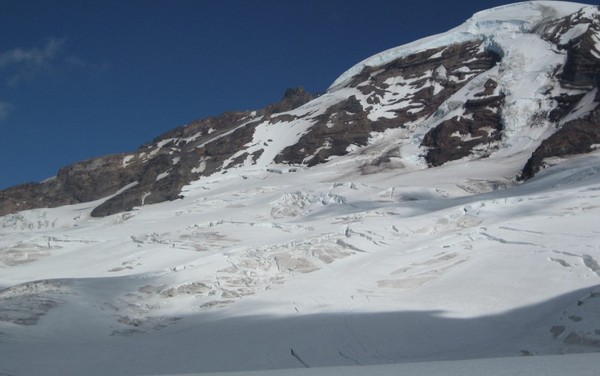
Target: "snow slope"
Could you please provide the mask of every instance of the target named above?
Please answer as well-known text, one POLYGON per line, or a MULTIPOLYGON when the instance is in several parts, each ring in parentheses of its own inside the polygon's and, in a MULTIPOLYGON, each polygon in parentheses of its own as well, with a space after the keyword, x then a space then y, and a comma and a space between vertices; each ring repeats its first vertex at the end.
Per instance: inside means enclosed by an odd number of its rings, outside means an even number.
MULTIPOLYGON (((93 375, 116 374, 165 374, 367 365, 573 353, 600 352, 600 233, 596 221, 600 213, 600 151, 563 160, 547 160, 548 168, 524 184, 513 179, 523 165, 523 146, 540 138, 524 131, 539 92, 533 89, 546 81, 546 72, 558 59, 540 39, 520 32, 534 28, 540 19, 577 10, 582 6, 558 2, 535 2, 484 11, 453 31, 378 56, 358 66, 381 62, 404 51, 457 38, 487 37, 513 59, 483 74, 481 81, 494 74, 508 94, 505 110, 511 135, 502 140, 504 146, 488 158, 459 160, 424 170, 416 141, 426 130, 395 129, 373 135, 369 146, 309 168, 272 164, 272 158, 283 148, 293 144, 328 107, 360 91, 354 88, 337 86, 355 73, 344 74, 324 96, 286 114, 292 116, 309 114, 286 128, 258 124, 248 150, 266 145, 256 163, 245 162, 196 181, 184 188, 184 199, 147 206, 102 218, 92 218, 89 213, 103 200, 51 209, 36 209, 0 217, 0 374, 93 375), (385 168, 364 165, 394 142, 402 142, 401 154, 391 157, 385 168), (493 31, 507 27, 512 38, 493 35, 493 31), (544 54, 546 64, 536 65, 532 54, 544 54)), ((471 94, 468 84, 453 96, 457 102, 471 94)), ((588 365, 597 355, 576 358, 588 365)), ((455 116, 452 107, 436 117, 455 116)), ((377 116, 387 116, 383 105, 377 116)))
POLYGON ((88 374, 173 373, 282 368, 347 365, 597 351, 600 347, 600 251, 595 220, 600 213, 600 154, 579 157, 548 169, 528 183, 508 187, 496 178, 503 168, 487 160, 450 164, 435 170, 397 171, 368 175, 357 174, 356 160, 344 159, 306 171, 280 174, 258 171, 204 179, 187 188, 187 198, 101 219, 89 218, 90 204, 31 211, 2 217, 0 293, 0 343, 3 373, 88 374))
POLYGON ((507 30, 512 38, 518 40, 520 36, 528 34, 542 22, 550 18, 558 18, 565 17, 580 10, 584 7, 590 7, 586 4, 560 1, 529 1, 497 7, 479 12, 463 24, 447 32, 431 36, 400 46, 393 48, 363 60, 346 71, 330 86, 330 90, 343 85, 347 81, 368 66, 379 66, 405 56, 429 49, 446 46, 457 43, 482 39, 488 40, 490 44, 497 44, 502 50, 510 47, 509 43, 503 43, 502 38, 507 30), (495 39, 500 35, 500 41, 495 39))
POLYGON ((476 360, 402 364, 355 367, 335 367, 311 369, 304 369, 231 373, 215 373, 210 375, 229 376, 242 376, 262 375, 266 376, 295 375, 315 376, 320 375, 334 376, 341 375, 345 376, 364 375, 378 376, 399 375, 424 376, 453 375, 472 376, 511 376, 517 374, 525 374, 535 376, 561 376, 575 373, 581 376, 597 376, 597 367, 600 355, 596 354, 579 354, 575 355, 509 358, 476 360))

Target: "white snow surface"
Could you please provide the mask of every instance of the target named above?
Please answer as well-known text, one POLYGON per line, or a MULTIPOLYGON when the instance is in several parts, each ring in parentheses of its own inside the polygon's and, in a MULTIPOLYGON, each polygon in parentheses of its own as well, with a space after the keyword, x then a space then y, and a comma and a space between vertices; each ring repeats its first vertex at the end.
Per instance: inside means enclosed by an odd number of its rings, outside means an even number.
MULTIPOLYGON (((541 93, 545 90, 561 91, 548 77, 565 58, 532 32, 542 20, 567 15, 585 5, 560 2, 527 2, 481 12, 455 30, 385 52, 358 65, 337 80, 326 94, 284 115, 296 119, 285 125, 274 118, 259 124, 244 153, 263 151, 259 158, 200 179, 183 189, 184 199, 148 206, 103 218, 91 218, 90 212, 100 201, 51 209, 37 209, 0 217, 0 374, 90 375, 121 374, 166 374, 376 365, 369 373, 387 375, 412 365, 383 366, 389 364, 426 362, 421 374, 433 374, 434 367, 453 367, 438 361, 472 359, 479 368, 486 358, 600 352, 600 232, 597 225, 600 208, 600 152, 555 161, 525 184, 514 179, 535 146, 548 134, 544 124, 535 125, 536 114, 552 108, 541 93), (510 58, 478 76, 449 98, 436 114, 399 128, 372 135, 369 145, 311 168, 272 164, 272 159, 284 148, 295 143, 328 108, 353 95, 366 104, 360 90, 342 85, 366 65, 377 65, 412 52, 463 40, 481 40, 510 58), (484 159, 463 159, 427 170, 419 156, 423 134, 444 119, 465 115, 460 105, 492 77, 506 97, 502 111, 507 134, 497 152, 484 159), (382 167, 369 164, 384 151, 399 150, 382 167)), ((573 374, 585 375, 598 354, 550 358, 516 358, 510 364, 530 370, 543 364, 573 364, 573 374)), ((403 104, 392 95, 411 96, 410 79, 392 79, 381 103, 369 116, 386 118, 403 104)), ((593 92, 583 97, 567 119, 582 117, 597 107, 593 92)), ((361 368, 324 368, 315 374, 352 374, 361 368)), ((444 77, 451 74, 441 67, 434 73, 444 77)), ((305 370, 293 370, 282 373, 299 374, 305 370)))
POLYGON ((559 18, 567 16, 578 11, 582 8, 591 6, 586 4, 560 1, 530 1, 506 5, 478 12, 471 18, 461 25, 449 31, 417 40, 407 44, 384 51, 366 59, 350 68, 335 80, 331 86, 330 90, 342 85, 368 66, 379 66, 394 60, 420 51, 453 44, 476 40, 485 40, 494 43, 497 35, 511 34, 515 40, 521 35, 528 34, 538 25, 549 18, 559 18))
POLYGON ((600 251, 596 221, 600 213, 600 152, 567 160, 542 172, 538 177, 522 185, 510 184, 511 164, 486 159, 425 170, 399 169, 367 175, 358 174, 358 161, 349 157, 307 170, 278 174, 257 170, 202 179, 187 188, 184 200, 142 207, 135 211, 98 219, 88 216, 95 203, 28 211, 0 218, 0 372, 11 374, 145 374, 251 370, 374 364, 600 351, 600 251))
POLYGON ((573 355, 509 358, 434 362, 354 367, 330 367, 326 368, 285 370, 224 373, 202 374, 206 376, 253 376, 257 375, 266 376, 360 376, 366 375, 375 376, 394 376, 399 375, 422 376, 445 376, 450 375, 473 376, 513 376, 519 374, 524 374, 532 376, 563 376, 569 374, 575 374, 581 376, 597 376, 600 359, 600 354, 578 354, 573 355))

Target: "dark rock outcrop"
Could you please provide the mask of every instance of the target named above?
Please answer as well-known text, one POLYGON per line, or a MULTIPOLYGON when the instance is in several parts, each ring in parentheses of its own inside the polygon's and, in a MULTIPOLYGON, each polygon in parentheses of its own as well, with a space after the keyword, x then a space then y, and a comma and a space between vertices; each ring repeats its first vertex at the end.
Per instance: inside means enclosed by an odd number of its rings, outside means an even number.
POLYGON ((23 210, 44 207, 54 207, 98 200, 109 197, 92 211, 92 216, 104 216, 131 210, 138 206, 176 199, 180 197, 182 187, 201 176, 211 174, 224 167, 223 163, 240 150, 252 139, 255 125, 263 117, 302 104, 314 97, 302 89, 288 89, 281 102, 267 107, 258 114, 250 112, 232 112, 196 121, 169 131, 132 153, 110 155, 79 162, 61 169, 56 177, 41 183, 28 183, 0 191, 0 216, 23 210))
POLYGON ((267 106, 264 111, 269 114, 279 113, 289 111, 301 106, 306 103, 315 98, 315 95, 312 94, 305 91, 303 87, 293 88, 287 89, 282 100, 278 103, 267 106))
POLYGON ((565 94, 559 97, 555 98, 557 105, 550 115, 550 120, 557 124, 558 130, 542 142, 538 148, 534 151, 524 167, 519 177, 524 180, 532 178, 544 165, 544 159, 554 157, 563 157, 593 151, 592 146, 600 143, 600 93, 598 89, 600 85, 600 52, 596 47, 595 39, 600 33, 600 18, 596 17, 592 19, 584 17, 582 11, 555 22, 553 33, 546 35, 548 39, 558 44, 558 48, 566 51, 567 57, 564 67, 558 75, 560 85, 564 88, 575 92, 575 94, 565 94), (587 29, 584 33, 563 45, 559 44, 561 35, 566 32, 574 25, 586 25, 587 29), (593 101, 596 105, 589 112, 581 114, 572 119, 568 118, 569 113, 589 104, 583 103, 588 93, 588 97, 596 90, 593 101))
MULTIPOLYGON (((297 143, 286 148, 275 159, 276 163, 306 164, 310 166, 325 162, 332 156, 339 156, 347 154, 349 145, 365 146, 372 132, 381 132, 387 129, 401 127, 420 118, 425 118, 436 112, 441 104, 465 85, 478 74, 491 68, 501 59, 494 51, 482 50, 482 42, 468 42, 440 48, 432 49, 397 59, 380 67, 367 67, 350 81, 349 86, 356 87, 367 97, 366 101, 368 105, 365 109, 359 100, 354 96, 329 108, 324 114, 318 117, 318 121, 297 143), (389 99, 389 80, 399 77, 410 82, 411 94, 394 99, 397 103, 408 102, 394 111, 393 117, 380 117, 374 120, 369 115, 375 106, 389 99)), ((499 122, 494 119, 476 128, 486 128, 490 122, 499 122)), ((481 142, 487 142, 487 138, 482 138, 481 142)), ((494 140, 500 136, 494 135, 494 140)))
MULTIPOLYGON (((502 125, 500 111, 504 98, 503 94, 476 100, 470 100, 465 103, 465 111, 464 116, 456 117, 443 121, 425 135, 422 145, 430 148, 424 157, 430 166, 439 166, 449 161, 460 159, 469 155, 479 146, 484 146, 500 140, 502 136, 502 125)), ((489 152, 487 148, 481 148, 489 152)))
MULTIPOLYGON (((532 178, 544 165, 544 159, 554 157, 562 157, 591 152, 593 145, 600 145, 600 105, 596 109, 584 117, 567 122, 555 133, 543 141, 539 147, 534 152, 527 162, 520 176, 523 180, 532 178)), ((600 104, 600 93, 596 95, 596 101, 600 104)))

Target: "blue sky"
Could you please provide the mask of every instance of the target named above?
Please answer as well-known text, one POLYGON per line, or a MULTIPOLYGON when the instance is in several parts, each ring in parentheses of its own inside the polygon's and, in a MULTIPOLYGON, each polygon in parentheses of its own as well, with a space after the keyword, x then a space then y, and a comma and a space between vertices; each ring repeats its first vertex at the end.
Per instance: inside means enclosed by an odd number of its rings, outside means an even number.
POLYGON ((457 26, 477 11, 512 2, 487 0, 454 2, 446 1, 353 0, 253 1, 230 0, 212 1, 170 0, 158 1, 0 0, 0 189, 31 181, 40 181, 55 174, 59 168, 78 161, 106 154, 131 151, 168 130, 191 121, 231 110, 257 109, 279 100, 287 88, 301 86, 312 92, 322 92, 347 68, 376 53, 457 26))

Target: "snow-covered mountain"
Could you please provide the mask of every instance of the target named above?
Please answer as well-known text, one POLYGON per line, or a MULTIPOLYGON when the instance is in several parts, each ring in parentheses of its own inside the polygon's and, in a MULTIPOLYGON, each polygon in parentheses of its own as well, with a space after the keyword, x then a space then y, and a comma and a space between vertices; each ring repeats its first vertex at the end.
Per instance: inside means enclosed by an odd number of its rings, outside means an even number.
POLYGON ((600 213, 600 93, 600 9, 596 6, 554 1, 535 1, 481 11, 458 28, 374 55, 343 73, 324 94, 313 96, 300 89, 288 90, 281 102, 256 111, 229 113, 174 129, 133 153, 106 156, 65 167, 53 179, 0 191, 0 362, 0 373, 89 374, 168 373, 373 364, 600 351, 600 237, 595 220, 600 213))
POLYGON ((182 188, 204 176, 245 171, 310 167, 343 156, 362 160, 365 173, 402 166, 411 170, 439 166, 452 161, 491 158, 503 161, 508 158, 517 167, 506 177, 510 180, 532 178, 552 158, 592 151, 600 143, 598 99, 600 68, 600 20, 597 7, 561 2, 534 2, 483 11, 453 30, 378 54, 356 65, 340 76, 326 93, 316 98, 300 89, 289 90, 281 102, 258 111, 238 112, 197 121, 164 134, 133 153, 106 156, 78 163, 61 169, 56 177, 40 184, 30 183, 0 192, 0 215, 40 207, 53 207, 107 198, 93 211, 92 216, 103 216, 131 210, 135 207, 180 198, 182 188))

